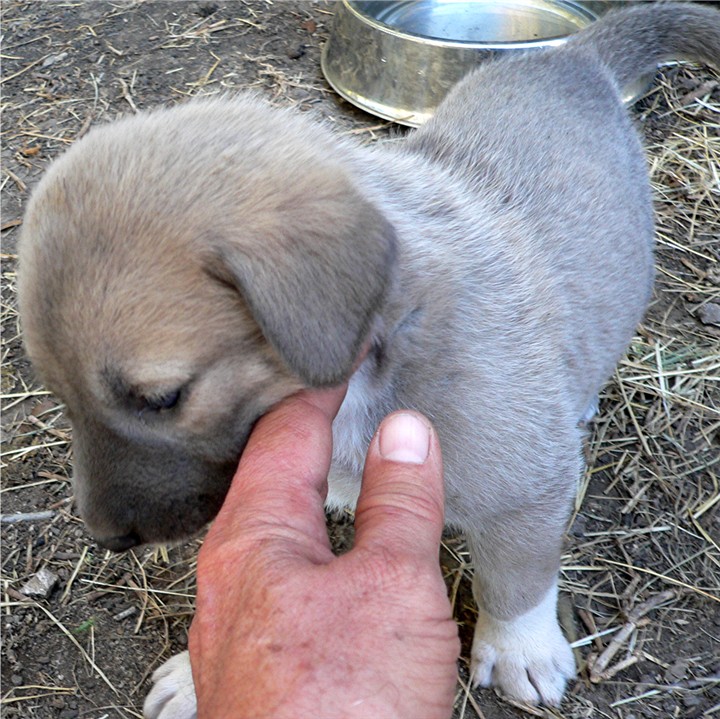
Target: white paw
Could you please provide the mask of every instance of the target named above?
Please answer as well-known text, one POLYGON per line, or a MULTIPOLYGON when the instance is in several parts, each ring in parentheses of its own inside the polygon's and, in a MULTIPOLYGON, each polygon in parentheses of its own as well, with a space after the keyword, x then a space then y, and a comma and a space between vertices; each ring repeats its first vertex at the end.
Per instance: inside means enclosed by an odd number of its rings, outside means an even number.
POLYGON ((196 699, 190 664, 189 653, 185 651, 172 657, 154 672, 152 679, 154 684, 144 703, 143 712, 145 719, 196 719, 197 713, 196 699))
POLYGON ((513 699, 532 704, 558 705, 562 698, 567 680, 575 676, 575 665, 573 653, 558 624, 556 615, 557 589, 554 585, 541 603, 523 615, 508 621, 497 620, 480 608, 472 648, 471 675, 474 686, 495 686, 505 695, 513 699))

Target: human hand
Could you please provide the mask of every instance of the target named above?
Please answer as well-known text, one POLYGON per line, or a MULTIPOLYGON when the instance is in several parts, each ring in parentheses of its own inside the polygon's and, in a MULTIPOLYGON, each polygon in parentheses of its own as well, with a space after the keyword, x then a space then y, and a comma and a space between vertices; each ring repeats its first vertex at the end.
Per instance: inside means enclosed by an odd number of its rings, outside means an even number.
POLYGON ((342 557, 333 556, 327 535, 323 506, 332 451, 331 423, 344 397, 344 388, 301 393, 285 401, 259 421, 244 452, 229 494, 199 554, 197 607, 188 642, 200 719, 360 719, 449 719, 454 695, 459 639, 437 560, 443 523, 443 486, 439 444, 426 419, 406 411, 387 417, 370 445, 355 520, 356 546, 342 557))

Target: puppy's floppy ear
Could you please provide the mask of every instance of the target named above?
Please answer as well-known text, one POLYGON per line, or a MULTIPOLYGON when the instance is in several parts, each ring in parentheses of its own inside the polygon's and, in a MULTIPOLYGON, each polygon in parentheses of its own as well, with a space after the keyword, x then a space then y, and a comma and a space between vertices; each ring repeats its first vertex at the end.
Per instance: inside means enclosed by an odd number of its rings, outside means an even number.
POLYGON ((215 239, 206 269, 217 278, 234 286, 243 296, 266 338, 294 373, 310 386, 326 386, 337 384, 348 377, 394 273, 396 249, 395 233, 392 226, 374 206, 360 195, 346 178, 339 176, 330 188, 324 181, 314 185, 303 184, 306 194, 284 192, 284 197, 244 199, 243 208, 246 212, 230 238, 215 239))

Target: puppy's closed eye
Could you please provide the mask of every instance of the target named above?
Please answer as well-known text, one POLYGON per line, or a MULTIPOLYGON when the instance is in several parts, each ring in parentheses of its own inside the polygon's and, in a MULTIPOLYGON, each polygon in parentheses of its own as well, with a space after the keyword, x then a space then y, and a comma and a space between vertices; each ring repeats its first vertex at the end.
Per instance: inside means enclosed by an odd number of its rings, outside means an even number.
POLYGON ((180 389, 177 389, 152 395, 140 395, 136 397, 136 404, 138 412, 142 415, 146 412, 158 413, 176 408, 180 402, 182 393, 180 389))

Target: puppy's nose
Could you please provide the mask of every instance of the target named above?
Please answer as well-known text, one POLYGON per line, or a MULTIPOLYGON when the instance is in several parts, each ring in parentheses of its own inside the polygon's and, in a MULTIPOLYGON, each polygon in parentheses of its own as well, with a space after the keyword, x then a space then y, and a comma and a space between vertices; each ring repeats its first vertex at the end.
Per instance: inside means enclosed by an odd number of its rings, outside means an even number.
POLYGON ((114 552, 123 552, 142 543, 141 539, 135 532, 131 532, 126 535, 102 539, 96 539, 97 543, 101 546, 114 552))

